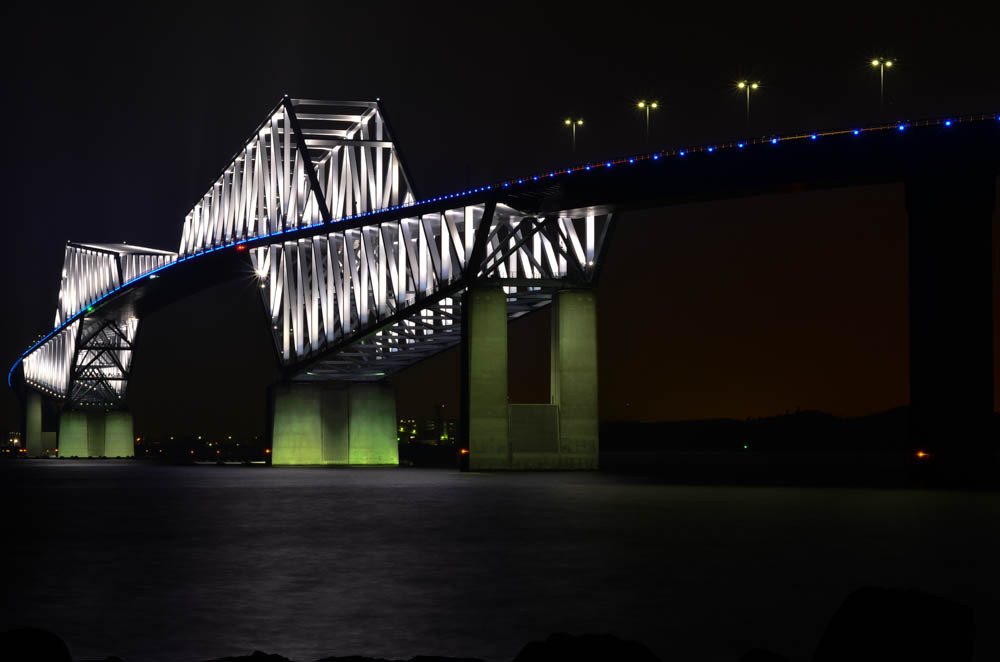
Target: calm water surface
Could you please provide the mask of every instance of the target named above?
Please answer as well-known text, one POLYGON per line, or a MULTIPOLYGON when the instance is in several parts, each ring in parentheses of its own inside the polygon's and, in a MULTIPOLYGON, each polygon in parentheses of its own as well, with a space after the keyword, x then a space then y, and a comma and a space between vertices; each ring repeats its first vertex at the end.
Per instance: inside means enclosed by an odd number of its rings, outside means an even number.
POLYGON ((1000 660, 998 584, 993 572, 1000 554, 1000 494, 893 489, 679 486, 598 474, 463 474, 438 470, 156 466, 115 462, 26 461, 0 466, 6 515, 4 625, 31 624, 59 633, 77 659, 118 655, 128 662, 205 659, 262 649, 305 662, 329 655, 359 654, 405 658, 418 654, 464 655, 509 661, 524 643, 555 631, 608 632, 643 641, 664 659, 735 660, 752 646, 765 646, 801 661, 809 658, 829 617, 850 590, 866 584, 920 588, 961 601, 977 610, 978 660, 1000 660))

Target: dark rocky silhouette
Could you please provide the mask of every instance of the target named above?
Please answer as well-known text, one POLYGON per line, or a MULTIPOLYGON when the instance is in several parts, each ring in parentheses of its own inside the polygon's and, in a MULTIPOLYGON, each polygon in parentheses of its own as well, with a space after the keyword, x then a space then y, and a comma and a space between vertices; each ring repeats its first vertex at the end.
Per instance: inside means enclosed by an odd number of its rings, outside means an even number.
POLYGON ((759 648, 755 648, 750 650, 741 657, 739 662, 789 662, 787 657, 775 653, 766 649, 759 648))
POLYGON ((51 662, 72 662, 72 658, 66 645, 61 638, 50 632, 36 628, 13 628, 0 635, 0 659, 13 661, 44 660, 51 662))
POLYGON ((587 634, 576 636, 563 633, 554 633, 542 642, 529 642, 515 658, 514 662, 556 662, 569 661, 580 662, 613 660, 617 662, 658 662, 658 658, 642 643, 621 639, 611 634, 587 634))
POLYGON ((277 654, 270 654, 255 650, 252 654, 244 656, 232 656, 220 658, 216 658, 204 662, 292 662, 289 659, 277 654))
POLYGON ((919 591, 876 587, 863 587, 850 594, 833 616, 821 639, 812 662, 860 662, 894 660, 905 660, 909 662, 964 662, 972 659, 974 647, 974 619, 972 610, 947 599, 919 591))

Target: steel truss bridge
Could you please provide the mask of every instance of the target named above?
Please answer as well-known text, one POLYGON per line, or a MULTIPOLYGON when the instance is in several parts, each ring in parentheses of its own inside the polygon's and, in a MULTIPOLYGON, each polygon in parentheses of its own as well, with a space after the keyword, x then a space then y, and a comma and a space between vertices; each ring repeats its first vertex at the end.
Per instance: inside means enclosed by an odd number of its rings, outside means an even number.
MULTIPOLYGON (((462 293, 480 283, 504 289, 509 317, 514 318, 548 304, 556 291, 593 287, 620 214, 637 209, 776 192, 901 181, 943 172, 976 170, 995 178, 1000 152, 1000 116, 987 114, 761 138, 642 154, 575 165, 429 198, 417 197, 401 150, 380 103, 321 101, 284 98, 271 111, 186 216, 177 253, 121 244, 67 243, 54 329, 17 359, 8 376, 70 408, 124 408, 135 335, 141 319, 151 311, 198 290, 240 277, 257 279, 284 379, 295 381, 376 381, 461 341, 462 293)), ((634 286, 656 292, 656 265, 650 264, 648 281, 634 286)))

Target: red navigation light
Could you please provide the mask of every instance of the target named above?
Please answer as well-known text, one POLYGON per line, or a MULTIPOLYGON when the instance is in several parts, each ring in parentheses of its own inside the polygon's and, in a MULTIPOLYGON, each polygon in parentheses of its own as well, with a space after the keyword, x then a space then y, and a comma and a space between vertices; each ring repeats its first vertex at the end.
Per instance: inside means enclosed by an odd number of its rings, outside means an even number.
POLYGON ((238 252, 243 252, 247 249, 245 244, 240 244, 236 246, 237 253, 238 252))

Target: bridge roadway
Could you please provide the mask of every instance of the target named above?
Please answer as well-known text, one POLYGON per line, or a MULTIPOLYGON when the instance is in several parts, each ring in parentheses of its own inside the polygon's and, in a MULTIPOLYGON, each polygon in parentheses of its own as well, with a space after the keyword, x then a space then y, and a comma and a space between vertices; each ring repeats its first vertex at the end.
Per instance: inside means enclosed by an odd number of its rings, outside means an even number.
MULTIPOLYGON (((444 242, 432 266, 407 264, 404 276, 402 233, 394 256, 399 257, 401 282, 414 285, 393 305, 386 304, 352 329, 341 328, 315 351, 277 350, 286 381, 343 379, 359 366, 350 364, 347 373, 321 372, 324 365, 387 330, 399 328, 420 311, 447 302, 450 307, 429 327, 438 340, 424 353, 399 345, 393 351, 401 361, 383 363, 390 371, 465 340, 464 399, 464 444, 474 452, 476 432, 470 429, 470 380, 475 383, 475 344, 469 338, 469 297, 483 290, 484 310, 498 305, 490 291, 522 306, 506 311, 505 319, 594 285, 616 221, 630 210, 765 194, 904 181, 910 224, 911 318, 911 387, 915 421, 915 443, 941 448, 956 419, 981 421, 992 409, 992 294, 988 251, 1000 152, 1000 116, 981 115, 757 139, 635 155, 543 172, 482 187, 230 241, 191 252, 110 292, 77 314, 139 317, 201 289, 260 272, 259 251, 283 244, 373 228, 402 227, 407 219, 442 218, 438 235, 429 234, 430 243, 444 242), (464 247, 452 226, 453 245, 447 249, 446 217, 472 208, 492 222, 478 224, 464 247), (531 232, 522 231, 525 223, 559 254, 552 264, 530 259, 531 232), (497 237, 500 213, 518 220, 497 237), (457 259, 453 275, 442 272, 445 253, 457 259), (417 287, 417 271, 435 269, 434 277, 417 287), (599 237, 594 236, 593 219, 602 218, 599 237), (587 247, 577 238, 587 232, 587 247)), ((511 467, 512 445, 505 429, 567 425, 564 406, 551 412, 539 410, 520 422, 494 411, 490 418, 497 452, 479 452, 482 457, 497 455, 482 467, 511 467)), ((596 466, 596 420, 586 422, 593 460, 554 466, 596 466)), ((561 306, 588 320, 596 313, 579 309, 579 301, 561 306)), ((594 338, 593 394, 586 396, 596 412, 596 342, 594 338)), ((8 382, 21 361, 49 338, 30 348, 11 369, 8 382)), ((505 373, 502 393, 490 387, 488 397, 505 399, 505 373)), ((348 321, 361 313, 348 302, 348 321)), ((382 370, 368 377, 374 381, 388 373, 382 370)))

